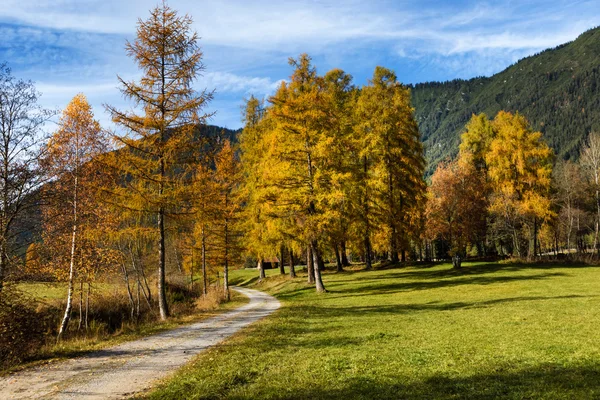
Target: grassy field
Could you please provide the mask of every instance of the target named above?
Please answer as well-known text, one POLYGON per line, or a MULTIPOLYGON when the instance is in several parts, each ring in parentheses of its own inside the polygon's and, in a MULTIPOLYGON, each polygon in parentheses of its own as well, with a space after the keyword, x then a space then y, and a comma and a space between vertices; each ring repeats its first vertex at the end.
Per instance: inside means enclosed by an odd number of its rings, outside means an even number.
POLYGON ((547 265, 467 264, 461 273, 452 271, 449 265, 325 274, 325 282, 329 293, 318 296, 302 277, 292 281, 269 270, 270 277, 261 283, 255 281, 256 271, 237 271, 232 280, 275 294, 284 306, 273 316, 256 324, 223 344, 199 356, 195 362, 150 394, 149 398, 316 399, 394 398, 441 399, 470 398, 549 399, 600 398, 600 267, 547 265))

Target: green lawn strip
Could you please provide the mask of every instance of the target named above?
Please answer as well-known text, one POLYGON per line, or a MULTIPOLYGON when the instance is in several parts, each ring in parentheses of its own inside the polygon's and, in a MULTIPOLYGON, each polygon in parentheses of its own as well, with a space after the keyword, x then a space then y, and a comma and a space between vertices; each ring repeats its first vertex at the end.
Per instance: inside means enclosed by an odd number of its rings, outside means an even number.
POLYGON ((467 264, 462 273, 452 271, 449 265, 328 274, 324 278, 329 293, 317 296, 302 276, 294 280, 273 276, 253 287, 271 292, 282 301, 283 307, 272 316, 248 328, 224 343, 207 351, 148 396, 153 399, 181 398, 200 399, 261 399, 438 398, 444 399, 471 398, 595 398, 600 396, 600 267, 485 264, 467 264))
POLYGON ((194 314, 169 318, 165 321, 154 321, 133 325, 127 325, 119 331, 111 335, 98 337, 93 336, 77 338, 71 338, 58 344, 51 344, 44 348, 33 360, 5 370, 0 370, 0 376, 34 366, 76 357, 95 351, 110 347, 129 341, 152 335, 185 325, 195 323, 241 306, 249 302, 249 297, 232 290, 230 302, 220 304, 215 310, 199 310, 194 314))

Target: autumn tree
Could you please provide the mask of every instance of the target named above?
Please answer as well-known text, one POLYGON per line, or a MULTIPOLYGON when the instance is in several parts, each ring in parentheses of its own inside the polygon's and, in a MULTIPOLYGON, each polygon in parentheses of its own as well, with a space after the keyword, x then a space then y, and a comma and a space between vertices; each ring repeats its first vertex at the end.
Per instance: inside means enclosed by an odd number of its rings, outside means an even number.
POLYGON ((431 179, 431 184, 428 191, 428 198, 426 212, 427 223, 426 229, 430 238, 441 238, 450 244, 449 254, 452 258, 454 268, 460 268, 462 259, 466 254, 467 245, 476 241, 486 227, 485 215, 487 206, 485 174, 478 170, 470 163, 458 161, 439 164, 431 179))
POLYGON ((489 179, 494 188, 490 206, 490 210, 496 217, 500 218, 512 233, 514 249, 518 254, 524 254, 520 241, 520 232, 523 226, 529 229, 530 247, 529 254, 533 256, 538 255, 537 232, 542 222, 552 214, 549 193, 551 181, 552 166, 551 162, 552 151, 542 140, 542 133, 533 131, 525 118, 520 115, 501 111, 494 119, 492 124, 495 134, 490 144, 490 150, 485 156, 489 179))
POLYGON ((213 259, 216 264, 223 266, 223 272, 224 292, 226 300, 230 301, 229 280, 229 271, 232 261, 239 259, 241 250, 240 245, 240 234, 238 227, 241 206, 238 200, 238 191, 240 180, 239 162, 234 149, 229 140, 225 140, 221 149, 215 158, 215 168, 213 176, 215 188, 211 229, 214 237, 213 244, 213 259))
POLYGON ((43 126, 55 113, 41 107, 38 103, 40 95, 36 90, 32 82, 15 78, 8 67, 4 64, 0 64, 0 292, 2 289, 4 280, 14 254, 14 238, 20 233, 18 226, 22 226, 28 210, 35 206, 36 199, 34 195, 46 178, 39 166, 39 162, 43 149, 42 145, 46 138, 43 132, 43 126))
POLYGON ((275 127, 272 132, 271 146, 268 155, 276 164, 267 171, 266 180, 274 191, 274 202, 280 215, 293 216, 300 230, 300 235, 309 246, 315 264, 314 275, 317 292, 324 292, 325 288, 322 281, 320 268, 323 236, 323 232, 328 219, 325 215, 329 206, 339 194, 340 188, 333 182, 335 171, 329 165, 329 149, 324 138, 329 130, 328 109, 323 80, 318 76, 309 56, 304 54, 297 59, 290 59, 290 64, 295 68, 288 84, 283 83, 275 94, 270 99, 275 127))
POLYGON ((158 254, 158 300, 161 319, 165 319, 169 316, 165 287, 166 252, 165 241, 165 218, 181 212, 186 185, 185 180, 191 178, 190 167, 194 160, 193 153, 201 147, 192 140, 198 125, 207 119, 208 115, 199 113, 212 97, 212 93, 198 92, 194 89, 193 84, 198 75, 204 68, 197 34, 192 31, 192 19, 188 16, 180 16, 164 2, 150 12, 150 16, 146 21, 139 20, 136 38, 133 43, 127 42, 126 53, 134 59, 142 73, 142 78, 137 82, 119 79, 122 94, 142 110, 144 114, 139 114, 134 111, 123 111, 111 106, 106 106, 114 122, 126 131, 126 135, 114 137, 121 150, 115 153, 112 164, 124 178, 119 181, 119 186, 112 191, 115 201, 127 207, 154 215, 156 219, 158 254))
POLYGON ((407 243, 404 237, 409 231, 406 217, 411 207, 416 207, 421 194, 425 192, 426 187, 423 178, 425 163, 419 132, 410 101, 410 90, 399 83, 393 71, 378 66, 368 86, 362 88, 356 107, 357 113, 356 130, 360 144, 360 159, 362 159, 361 184, 363 192, 361 201, 363 213, 365 252, 367 256, 367 268, 370 268, 371 228, 375 224, 386 229, 387 243, 386 248, 392 262, 398 262, 398 255, 402 242, 407 243))
POLYGON ((247 101, 243 116, 244 128, 239 137, 239 145, 241 152, 241 185, 239 193, 241 200, 244 204, 243 214, 240 226, 244 233, 243 244, 246 251, 256 257, 260 280, 265 278, 263 261, 270 251, 268 240, 267 223, 272 216, 269 211, 270 207, 265 200, 270 196, 269 189, 265 183, 263 174, 268 167, 267 151, 269 147, 268 139, 272 129, 272 119, 266 113, 264 102, 252 96, 247 101))
POLYGON ((358 91, 352 84, 352 76, 339 69, 333 69, 325 74, 323 78, 325 96, 330 122, 327 126, 329 130, 323 135, 324 145, 329 149, 328 168, 332 170, 331 178, 332 184, 338 188, 336 197, 331 197, 326 216, 329 220, 326 228, 328 240, 333 248, 336 261, 336 268, 338 272, 342 271, 344 266, 348 265, 346 254, 346 243, 349 238, 348 233, 352 218, 352 208, 350 204, 355 185, 353 173, 356 168, 356 159, 357 153, 354 144, 353 130, 354 126, 353 111, 358 95, 358 91))
POLYGON ((83 260, 84 252, 81 243, 83 238, 81 226, 86 224, 97 209, 95 190, 97 186, 98 168, 94 158, 107 151, 108 145, 104 132, 95 118, 91 107, 83 94, 77 94, 64 110, 60 120, 58 129, 48 141, 45 165, 53 177, 51 201, 44 208, 44 216, 46 229, 45 236, 50 243, 46 243, 58 252, 62 251, 68 254, 68 286, 66 307, 58 335, 59 340, 68 326, 72 307, 76 266, 80 262, 76 258, 79 252, 83 260), (52 246, 52 242, 64 235, 65 231, 69 231, 69 240, 61 246, 52 246))

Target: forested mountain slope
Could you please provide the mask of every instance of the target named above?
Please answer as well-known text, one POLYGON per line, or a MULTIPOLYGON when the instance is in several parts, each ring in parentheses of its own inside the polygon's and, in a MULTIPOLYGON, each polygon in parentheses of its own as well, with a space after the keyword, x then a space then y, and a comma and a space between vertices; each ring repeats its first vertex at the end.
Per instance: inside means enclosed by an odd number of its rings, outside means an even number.
POLYGON ((432 173, 438 162, 457 153, 461 133, 472 114, 484 112, 491 118, 500 110, 518 112, 527 117, 534 129, 542 131, 545 139, 558 156, 566 159, 577 158, 580 146, 590 131, 600 131, 600 28, 596 28, 582 34, 574 41, 521 60, 503 71, 489 78, 475 78, 468 80, 455 80, 441 83, 437 82, 417 84, 412 87, 413 105, 416 110, 416 116, 426 148, 428 164, 428 174, 432 173))

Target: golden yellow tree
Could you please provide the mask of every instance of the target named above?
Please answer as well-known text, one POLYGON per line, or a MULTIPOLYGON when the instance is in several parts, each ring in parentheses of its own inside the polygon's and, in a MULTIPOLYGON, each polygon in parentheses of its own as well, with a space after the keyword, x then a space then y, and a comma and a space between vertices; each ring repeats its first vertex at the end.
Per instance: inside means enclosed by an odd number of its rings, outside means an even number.
POLYGON ((361 186, 363 190, 362 203, 365 238, 365 252, 367 256, 367 268, 370 268, 371 227, 376 223, 386 229, 387 243, 386 249, 392 262, 398 262, 398 254, 401 246, 407 242, 406 234, 410 231, 407 217, 412 207, 418 207, 426 188, 423 178, 425 163, 422 144, 410 100, 410 90, 398 82, 394 72, 382 67, 377 67, 369 85, 362 88, 356 107, 356 129, 357 139, 360 143, 362 166, 361 186))
POLYGON ((164 2, 151 11, 148 20, 139 20, 136 39, 133 43, 127 42, 126 47, 127 54, 133 58, 142 72, 142 77, 138 82, 126 81, 119 77, 122 94, 143 110, 144 114, 138 114, 134 111, 122 111, 107 105, 114 122, 127 131, 126 136, 115 136, 115 140, 123 149, 115 153, 111 165, 119 170, 122 177, 117 188, 111 191, 116 197, 115 201, 126 207, 154 215, 156 219, 158 254, 158 300, 161 319, 166 319, 169 314, 165 289, 165 218, 180 212, 185 198, 184 194, 188 186, 185 181, 192 175, 189 167, 195 161, 194 150, 201 148, 199 144, 194 145, 193 137, 199 124, 204 122, 208 116, 199 114, 212 97, 212 93, 198 92, 194 89, 193 84, 198 75, 204 68, 197 34, 192 31, 192 19, 188 16, 180 16, 164 2))
POLYGON ((44 163, 55 179, 52 184, 50 200, 43 210, 45 230, 44 234, 46 245, 56 249, 55 261, 61 259, 60 254, 68 255, 68 286, 66 307, 58 335, 59 340, 68 326, 71 313, 76 269, 76 265, 81 263, 77 260, 78 253, 83 258, 84 251, 82 227, 91 222, 97 210, 97 185, 98 164, 95 158, 108 150, 107 138, 93 114, 91 107, 83 94, 77 94, 63 112, 58 129, 50 139, 47 145, 47 157, 44 163))
POLYGON ((524 224, 529 229, 530 249, 528 253, 532 257, 538 254, 537 236, 538 228, 543 221, 552 215, 551 204, 549 194, 552 171, 552 151, 542 140, 542 132, 534 132, 525 118, 521 115, 501 111, 495 118, 492 123, 495 134, 489 146, 489 151, 485 156, 485 160, 488 170, 488 176, 494 188, 490 206, 491 212, 502 219, 508 228, 512 232, 514 249, 518 254, 525 254, 520 243, 519 234, 524 224))

